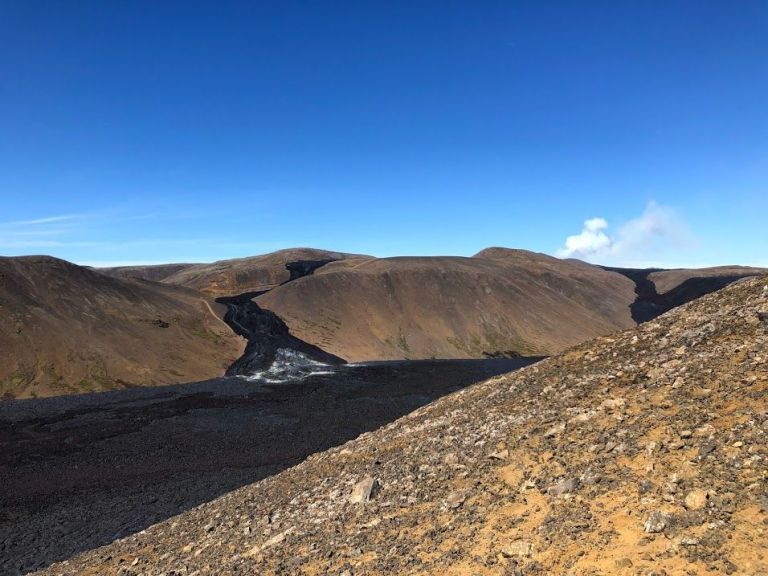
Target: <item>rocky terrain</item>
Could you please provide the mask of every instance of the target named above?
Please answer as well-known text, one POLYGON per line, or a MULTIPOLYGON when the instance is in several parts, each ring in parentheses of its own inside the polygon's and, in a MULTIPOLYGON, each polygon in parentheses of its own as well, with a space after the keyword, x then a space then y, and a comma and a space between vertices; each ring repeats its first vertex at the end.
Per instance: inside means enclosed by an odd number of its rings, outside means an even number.
POLYGON ((490 377, 531 363, 534 359, 399 362, 347 367, 274 386, 238 378, 218 379, 202 383, 0 403, 0 575, 24 573, 131 534, 234 489, 285 469, 313 453, 329 448, 382 425, 445 394, 490 377))
POLYGON ((194 381, 221 375, 241 354, 245 344, 222 320, 225 308, 191 289, 134 279, 112 278, 89 269, 47 256, 0 258, 0 396, 11 398, 42 396, 194 381))
POLYGON ((768 571, 768 278, 743 280, 632 329, 584 343, 534 365, 446 396, 392 423, 331 450, 314 455, 288 470, 237 490, 127 538, 54 565, 39 574, 59 575, 326 574, 342 575, 385 574, 494 575, 518 574, 761 575, 768 571))

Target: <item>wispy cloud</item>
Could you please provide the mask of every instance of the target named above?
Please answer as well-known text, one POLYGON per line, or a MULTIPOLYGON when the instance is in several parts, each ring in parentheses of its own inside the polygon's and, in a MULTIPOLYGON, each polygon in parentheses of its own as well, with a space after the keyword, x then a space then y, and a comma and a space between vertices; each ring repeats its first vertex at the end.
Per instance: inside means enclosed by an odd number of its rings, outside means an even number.
MULTIPOLYGON (((81 248, 109 250, 131 244, 112 241, 103 238, 104 231, 109 229, 110 225, 121 222, 157 219, 161 215, 155 212, 151 213, 127 214, 114 209, 82 213, 73 213, 41 216, 34 218, 0 222, 0 249, 11 249, 15 250, 32 249, 81 248)), ((140 243, 145 244, 161 243, 148 238, 140 243)))
POLYGON ((60 225, 53 226, 18 228, 4 228, 0 224, 0 238, 6 237, 23 238, 36 238, 56 236, 60 236, 70 232, 76 229, 76 227, 60 225))
POLYGON ((53 248, 61 245, 62 240, 71 237, 82 229, 84 220, 88 218, 88 215, 80 214, 61 214, 28 219, 0 222, 0 248, 7 249, 28 249, 53 248))
POLYGON ((668 258, 679 260, 681 253, 691 249, 693 242, 693 238, 687 225, 671 208, 650 201, 641 215, 626 222, 612 232, 606 219, 598 217, 586 220, 580 233, 567 237, 562 248, 558 251, 557 255, 564 258, 577 258, 596 263, 622 266, 639 267, 669 265, 668 258))
MULTIPOLYGON (((0 222, 0 230, 43 229, 52 224, 72 226, 77 225, 82 225, 90 221, 104 221, 119 222, 145 220, 150 220, 160 218, 161 214, 157 212, 134 214, 122 214, 115 209, 83 213, 76 213, 46 216, 30 219, 0 222)), ((68 230, 72 228, 65 228, 68 230)))
POLYGON ((183 261, 188 262, 204 262, 213 260, 210 256, 194 256, 203 248, 209 252, 217 252, 228 257, 244 256, 264 253, 290 245, 289 241, 249 242, 241 242, 227 239, 207 237, 193 238, 137 238, 129 240, 93 240, 74 238, 21 237, 17 234, 5 236, 0 229, 0 250, 21 251, 32 251, 59 254, 65 254, 75 250, 89 254, 90 257, 73 259, 78 263, 90 265, 94 262, 102 262, 102 266, 127 264, 103 264, 103 262, 117 262, 120 258, 134 254, 147 253, 177 254, 164 260, 157 260, 152 258, 148 260, 119 260, 121 262, 129 262, 133 264, 152 264, 183 261))
POLYGON ((34 227, 55 223, 70 222, 83 219, 87 215, 79 214, 66 214, 60 215, 49 216, 26 220, 21 220, 0 222, 0 229, 12 229, 34 227))

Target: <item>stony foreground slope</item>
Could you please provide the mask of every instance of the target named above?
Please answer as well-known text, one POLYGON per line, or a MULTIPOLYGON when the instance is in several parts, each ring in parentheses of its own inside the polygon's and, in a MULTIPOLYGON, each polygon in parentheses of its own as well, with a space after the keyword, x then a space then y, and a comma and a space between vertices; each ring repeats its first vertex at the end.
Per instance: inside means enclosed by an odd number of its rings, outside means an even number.
POLYGON ((241 354, 244 344, 220 319, 224 307, 208 301, 200 294, 188 289, 132 279, 111 278, 87 268, 48 256, 0 258, 0 396, 17 398, 98 391, 130 387, 187 382, 220 375, 241 354))
POLYGON ((263 385, 233 377, 192 384, 132 389, 104 393, 0 403, 0 576, 20 576, 134 533, 238 488, 272 475, 304 460, 308 455, 333 447, 384 425, 444 395, 534 362, 528 359, 499 359, 491 360, 435 361, 349 366, 332 373, 275 385, 263 385))
POLYGON ((767 574, 768 566, 768 278, 746 280, 677 309, 635 329, 589 342, 513 374, 497 377, 437 401, 374 432, 318 455, 280 474, 238 490, 128 538, 51 567, 41 574, 101 575, 282 574, 438 574, 442 575, 587 574, 767 574))

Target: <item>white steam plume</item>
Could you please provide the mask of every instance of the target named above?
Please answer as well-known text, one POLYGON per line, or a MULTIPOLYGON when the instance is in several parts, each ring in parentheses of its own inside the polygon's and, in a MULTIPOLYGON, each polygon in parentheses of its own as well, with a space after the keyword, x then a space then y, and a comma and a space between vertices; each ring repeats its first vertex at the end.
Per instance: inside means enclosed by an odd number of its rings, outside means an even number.
POLYGON ((607 220, 598 217, 586 220, 580 233, 566 238, 564 245, 556 254, 560 257, 581 259, 597 263, 621 266, 640 267, 657 265, 668 253, 678 253, 691 245, 691 236, 687 226, 675 213, 671 208, 649 202, 642 215, 628 221, 619 227, 615 232, 610 232, 607 220))

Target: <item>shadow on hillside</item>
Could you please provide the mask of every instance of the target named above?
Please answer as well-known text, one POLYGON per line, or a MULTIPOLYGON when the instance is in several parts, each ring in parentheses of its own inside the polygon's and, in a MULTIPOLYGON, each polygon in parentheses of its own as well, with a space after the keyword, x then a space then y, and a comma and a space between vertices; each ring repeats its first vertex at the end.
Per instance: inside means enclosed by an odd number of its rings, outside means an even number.
POLYGON ((338 368, 337 372, 288 384, 264 385, 233 378, 172 387, 137 389, 70 397, 0 403, 0 477, 4 478, 0 499, 0 574, 24 573, 111 542, 298 463, 308 455, 342 443, 381 426, 437 398, 471 384, 532 363, 536 358, 482 360, 391 362, 338 368))
POLYGON ((603 269, 623 274, 635 283, 636 300, 629 306, 633 320, 639 324, 650 320, 676 307, 723 288, 737 280, 750 276, 752 274, 744 274, 724 276, 690 278, 671 290, 663 294, 659 294, 654 283, 649 279, 649 275, 660 269, 630 269, 607 267, 603 269))

